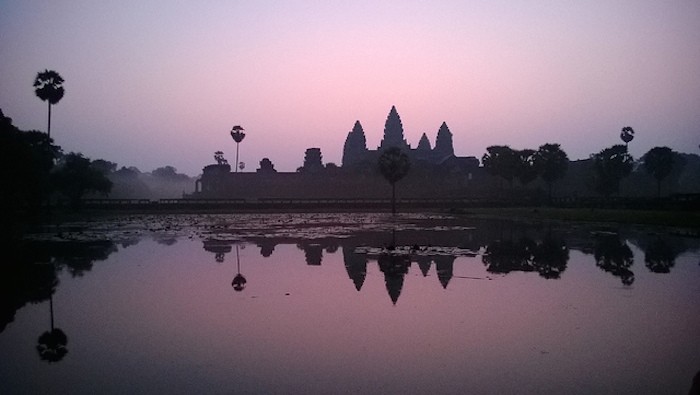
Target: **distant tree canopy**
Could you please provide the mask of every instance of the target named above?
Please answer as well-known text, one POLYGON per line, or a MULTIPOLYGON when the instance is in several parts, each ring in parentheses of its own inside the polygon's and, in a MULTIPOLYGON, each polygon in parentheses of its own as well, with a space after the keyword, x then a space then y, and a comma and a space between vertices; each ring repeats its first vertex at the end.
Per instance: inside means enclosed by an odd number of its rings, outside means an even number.
POLYGON ((623 145, 615 145, 605 149, 596 154, 592 155, 595 180, 594 190, 607 197, 618 192, 621 180, 629 175, 633 168, 634 159, 628 152, 627 147, 623 145))
POLYGON ((654 147, 645 154, 642 158, 643 165, 645 169, 657 182, 657 197, 661 197, 661 183, 672 171, 675 167, 682 168, 686 161, 677 153, 667 147, 654 147))
POLYGON ((564 177, 567 171, 569 162, 567 154, 561 149, 559 144, 545 144, 540 146, 534 156, 534 162, 539 174, 548 186, 549 197, 551 200, 552 194, 553 184, 564 177))
POLYGON ((112 182, 99 170, 92 166, 91 161, 78 153, 69 153, 57 167, 56 171, 52 174, 56 190, 69 198, 73 207, 78 207, 80 203, 80 199, 88 192, 94 192, 108 194, 112 187, 112 182))
POLYGON ((516 175, 519 164, 519 158, 517 152, 506 145, 507 146, 491 146, 487 147, 487 153, 482 156, 482 163, 487 172, 495 176, 501 177, 507 181, 512 185, 512 181, 516 175))
POLYGON ((259 163, 260 167, 256 170, 256 172, 261 173, 275 173, 277 172, 274 167, 274 165, 269 158, 263 158, 259 163))
POLYGON ((517 159, 517 164, 515 176, 522 185, 525 186, 536 179, 539 174, 539 170, 535 164, 535 157, 536 151, 531 149, 523 149, 525 150, 516 151, 517 159))
POLYGON ((190 178, 187 175, 176 172, 178 171, 172 166, 163 166, 165 167, 160 167, 154 170, 150 173, 155 177, 167 180, 175 181, 182 180, 186 180, 190 178))
POLYGON ((116 163, 101 159, 98 159, 91 162, 91 167, 96 170, 100 171, 103 175, 109 175, 117 171, 117 163, 116 163))

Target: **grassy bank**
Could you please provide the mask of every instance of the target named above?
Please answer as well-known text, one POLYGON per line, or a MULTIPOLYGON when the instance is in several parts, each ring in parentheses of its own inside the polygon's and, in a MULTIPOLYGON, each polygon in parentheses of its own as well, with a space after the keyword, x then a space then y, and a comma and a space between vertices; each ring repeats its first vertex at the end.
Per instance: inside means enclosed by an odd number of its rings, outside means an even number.
POLYGON ((700 212, 694 211, 633 210, 617 209, 571 208, 539 208, 474 208, 461 211, 462 215, 484 218, 502 218, 524 220, 542 220, 563 221, 632 224, 666 226, 689 228, 700 228, 700 212))

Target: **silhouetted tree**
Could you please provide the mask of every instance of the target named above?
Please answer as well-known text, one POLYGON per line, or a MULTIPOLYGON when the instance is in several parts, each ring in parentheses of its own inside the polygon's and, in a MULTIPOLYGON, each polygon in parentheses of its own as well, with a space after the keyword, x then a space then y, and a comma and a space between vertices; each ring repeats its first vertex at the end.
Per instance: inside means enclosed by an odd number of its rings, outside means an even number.
POLYGON ((259 163, 259 167, 256 171, 256 172, 261 173, 275 173, 277 172, 274 167, 274 165, 269 158, 263 158, 259 163))
POLYGON ((626 146, 633 140, 635 132, 634 132, 633 128, 629 126, 626 126, 622 128, 620 135, 621 140, 624 142, 626 146))
POLYGON ((525 149, 523 150, 516 151, 518 161, 515 175, 522 185, 525 186, 537 178, 539 171, 535 164, 535 151, 531 149, 525 149))
POLYGON ((563 178, 567 172, 569 161, 566 153, 561 149, 559 144, 545 144, 540 146, 534 157, 534 161, 535 165, 538 169, 540 175, 547 185, 548 187, 548 197, 551 202, 553 186, 556 181, 563 178))
POLYGON ((683 158, 671 149, 667 147, 654 147, 645 154, 642 159, 645 170, 657 180, 657 197, 661 198, 661 183, 671 172, 676 164, 683 167, 684 162, 683 158))
POLYGON ((88 192, 94 192, 106 194, 110 192, 113 183, 103 174, 92 167, 90 160, 77 153, 70 153, 64 157, 63 163, 58 166, 57 170, 53 173, 56 189, 70 199, 71 204, 75 209, 79 206, 81 198, 88 192))
POLYGON ((627 147, 622 145, 615 145, 605 149, 596 154, 592 155, 594 171, 595 171, 595 187, 596 191, 607 197, 619 191, 619 186, 622 179, 630 174, 633 168, 634 159, 628 152, 627 147))
POLYGON ((487 172, 492 175, 501 177, 507 181, 512 186, 512 181, 516 174, 518 166, 518 156, 516 152, 508 146, 489 146, 487 149, 487 153, 482 156, 482 163, 487 172))
POLYGON ((155 177, 171 181, 182 181, 190 179, 186 174, 178 173, 176 168, 172 166, 165 166, 154 169, 151 174, 155 177))
POLYGON ((242 142, 246 135, 243 128, 239 125, 234 125, 230 133, 232 138, 236 144, 236 162, 234 167, 236 172, 238 172, 238 169, 241 168, 241 162, 239 162, 239 144, 242 142))
POLYGON ((214 154, 214 158, 218 166, 219 165, 228 165, 228 161, 224 158, 224 153, 221 151, 216 151, 214 154))
POLYGON ((392 190, 392 196, 391 200, 392 210, 392 214, 396 214, 395 196, 395 183, 402 179, 408 174, 411 165, 409 157, 397 147, 392 147, 383 151, 378 160, 378 168, 381 175, 391 184, 392 190))
POLYGON ((35 131, 21 131, 12 124, 12 119, 4 115, 0 109, 0 179, 2 183, 0 190, 0 205, 3 209, 3 213, 0 217, 0 237, 6 238, 18 236, 23 226, 27 223, 28 217, 40 214, 41 205, 48 198, 50 191, 49 175, 55 160, 60 154, 60 147, 53 145, 51 140, 46 133, 35 131))
POLYGON ((62 85, 64 81, 62 77, 55 71, 48 69, 38 73, 34 81, 35 94, 43 101, 48 101, 48 116, 47 135, 50 139, 51 117, 51 106, 58 103, 64 95, 65 91, 62 85))
POLYGON ((116 163, 101 159, 91 161, 91 167, 99 171, 103 174, 107 176, 117 171, 117 163, 116 163))

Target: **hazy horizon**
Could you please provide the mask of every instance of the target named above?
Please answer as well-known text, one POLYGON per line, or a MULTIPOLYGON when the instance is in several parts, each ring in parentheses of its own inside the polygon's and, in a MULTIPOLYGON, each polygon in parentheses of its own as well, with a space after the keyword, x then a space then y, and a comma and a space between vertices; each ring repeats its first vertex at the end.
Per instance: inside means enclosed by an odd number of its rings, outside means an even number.
POLYGON ((31 83, 39 70, 54 69, 64 77, 65 97, 52 110, 52 138, 68 152, 72 151, 149 171, 168 164, 193 177, 213 161, 213 153, 221 149, 231 163, 235 160, 235 146, 229 134, 232 125, 241 124, 248 133, 239 150, 247 171, 254 171, 263 157, 270 158, 278 171, 292 171, 302 165, 305 148, 321 147, 324 162, 341 163, 343 144, 356 119, 362 123, 370 150, 379 145, 388 111, 394 104, 402 119, 406 139, 414 148, 424 131, 434 146, 437 130, 444 120, 452 130, 456 155, 481 157, 488 145, 509 145, 515 149, 536 148, 543 143, 560 143, 572 160, 580 159, 618 142, 621 127, 632 126, 637 133, 629 148, 636 159, 654 146, 668 146, 680 152, 698 153, 700 130, 700 24, 700 1, 661 2, 650 0, 571 2, 529 0, 515 3, 503 1, 380 2, 220 2, 177 4, 162 1, 105 3, 86 1, 41 2, 8 0, 0 5, 0 108, 20 129, 46 130, 46 104, 36 97, 31 83))

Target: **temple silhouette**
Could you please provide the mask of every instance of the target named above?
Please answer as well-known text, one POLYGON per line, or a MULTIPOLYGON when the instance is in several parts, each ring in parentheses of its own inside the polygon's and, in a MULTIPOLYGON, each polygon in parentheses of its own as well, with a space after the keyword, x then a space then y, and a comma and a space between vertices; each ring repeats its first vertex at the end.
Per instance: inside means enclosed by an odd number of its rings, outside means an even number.
POLYGON ((403 125, 396 108, 392 106, 386 119, 382 139, 377 149, 369 149, 364 129, 358 119, 345 140, 341 167, 331 163, 324 165, 320 148, 313 147, 306 150, 303 165, 294 172, 278 172, 269 158, 263 158, 256 172, 235 172, 219 151, 215 157, 216 163, 204 167, 202 175, 196 184, 195 191, 190 197, 195 198, 243 199, 272 198, 386 198, 389 185, 377 171, 377 160, 383 151, 392 147, 399 147, 411 159, 411 170, 408 176, 402 180, 399 195, 406 198, 430 198, 442 196, 463 196, 469 183, 479 171, 479 160, 473 156, 455 156, 452 133, 445 122, 440 125, 435 138, 434 148, 424 132, 416 147, 412 148, 405 138, 403 125))

